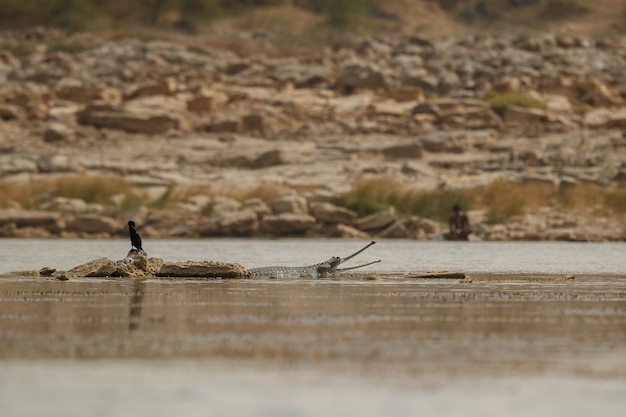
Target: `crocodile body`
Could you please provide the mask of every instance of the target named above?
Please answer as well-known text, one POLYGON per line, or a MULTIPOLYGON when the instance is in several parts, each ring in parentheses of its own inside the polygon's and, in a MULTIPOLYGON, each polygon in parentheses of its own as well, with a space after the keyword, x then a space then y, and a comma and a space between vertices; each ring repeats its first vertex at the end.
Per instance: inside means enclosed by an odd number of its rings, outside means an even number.
POLYGON ((253 278, 291 278, 306 277, 317 278, 327 276, 332 268, 332 265, 327 261, 322 263, 306 266, 297 267, 281 266, 274 266, 254 268, 250 269, 253 278))
POLYGON ((336 272, 363 267, 375 263, 380 262, 380 260, 349 268, 342 269, 338 269, 339 265, 357 255, 377 242, 372 241, 365 247, 351 255, 345 258, 341 258, 336 256, 331 258, 324 262, 307 266, 292 267, 288 266, 276 266, 262 267, 249 269, 253 278, 295 278, 304 277, 317 278, 329 276, 336 272))

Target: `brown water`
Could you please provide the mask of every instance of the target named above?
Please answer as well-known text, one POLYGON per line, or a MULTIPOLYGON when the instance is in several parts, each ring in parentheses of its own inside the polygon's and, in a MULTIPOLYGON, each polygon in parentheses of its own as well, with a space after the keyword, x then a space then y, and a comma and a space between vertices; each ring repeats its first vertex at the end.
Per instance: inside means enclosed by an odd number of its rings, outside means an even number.
POLYGON ((295 416, 341 415, 350 416, 458 415, 559 416, 623 416, 626 409, 626 275, 617 274, 576 274, 572 280, 561 274, 471 273, 471 281, 402 278, 404 274, 381 271, 375 281, 370 274, 333 279, 187 281, 161 280, 88 279, 65 281, 11 277, 0 278, 0 408, 2 416, 101 416, 240 415, 295 416))
POLYGON ((161 281, 89 280, 62 282, 22 279, 0 281, 0 358, 7 359, 197 358, 216 360, 232 359, 275 363, 281 365, 303 364, 343 369, 409 374, 432 372, 441 374, 472 373, 493 375, 530 374, 546 371, 600 377, 626 378, 626 277, 578 277, 570 280, 557 277, 476 276, 470 284, 454 280, 411 280, 389 277, 373 281, 355 278, 340 280, 251 281, 247 280, 201 281, 161 281))

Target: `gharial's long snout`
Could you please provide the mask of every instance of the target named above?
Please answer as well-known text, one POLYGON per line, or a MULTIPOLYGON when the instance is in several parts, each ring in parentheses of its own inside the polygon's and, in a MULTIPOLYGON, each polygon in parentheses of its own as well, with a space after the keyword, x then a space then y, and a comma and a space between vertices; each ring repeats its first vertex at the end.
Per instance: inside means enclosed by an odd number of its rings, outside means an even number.
POLYGON ((356 256, 367 249, 371 246, 377 243, 375 241, 371 241, 371 242, 361 249, 354 253, 344 258, 341 258, 339 264, 343 263, 356 256))

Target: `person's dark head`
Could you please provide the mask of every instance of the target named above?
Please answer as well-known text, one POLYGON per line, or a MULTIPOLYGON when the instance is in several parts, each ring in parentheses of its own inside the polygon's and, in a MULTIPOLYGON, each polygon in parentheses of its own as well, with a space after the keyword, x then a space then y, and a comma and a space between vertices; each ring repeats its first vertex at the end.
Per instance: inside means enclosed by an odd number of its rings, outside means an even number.
POLYGON ((459 204, 455 204, 453 207, 453 211, 458 213, 459 212, 461 211, 461 206, 459 204))

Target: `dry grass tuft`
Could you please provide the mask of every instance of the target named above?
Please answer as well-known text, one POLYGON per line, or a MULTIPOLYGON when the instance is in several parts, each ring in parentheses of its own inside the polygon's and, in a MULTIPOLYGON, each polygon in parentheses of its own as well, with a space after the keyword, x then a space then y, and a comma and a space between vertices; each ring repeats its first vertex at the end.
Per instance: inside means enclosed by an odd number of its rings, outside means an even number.
POLYGON ((354 210, 360 215, 366 215, 393 206, 400 216, 417 215, 442 222, 446 222, 454 204, 459 204, 465 209, 485 210, 485 218, 488 223, 503 223, 513 216, 535 213, 545 207, 551 207, 571 211, 587 211, 591 209, 598 215, 606 216, 626 214, 626 189, 616 189, 608 190, 592 185, 580 184, 562 191, 552 184, 538 182, 522 183, 506 181, 497 181, 485 186, 481 186, 464 189, 448 189, 416 190, 389 177, 374 177, 358 181, 351 191, 337 199, 336 203, 354 210))
POLYGON ((0 204, 4 207, 17 204, 23 208, 36 209, 43 203, 55 197, 61 197, 81 199, 88 203, 95 203, 105 205, 112 205, 112 196, 121 195, 125 196, 121 205, 129 205, 131 201, 138 201, 142 199, 133 190, 130 184, 121 177, 105 176, 66 175, 55 178, 29 178, 27 182, 6 180, 0 181, 0 204))
POLYGON ((351 191, 338 199, 337 203, 355 211, 360 215, 366 215, 393 206, 400 215, 417 215, 441 221, 446 221, 453 205, 458 203, 465 207, 469 206, 469 200, 464 191, 447 189, 423 190, 416 190, 389 177, 380 176, 365 179, 357 182, 351 191))
POLYGON ((543 183, 529 183, 523 184, 506 181, 497 181, 485 187, 477 187, 471 190, 470 193, 475 204, 486 210, 486 219, 488 223, 501 223, 513 216, 520 215, 529 212, 535 211, 543 207, 552 205, 556 191, 556 187, 543 183))

